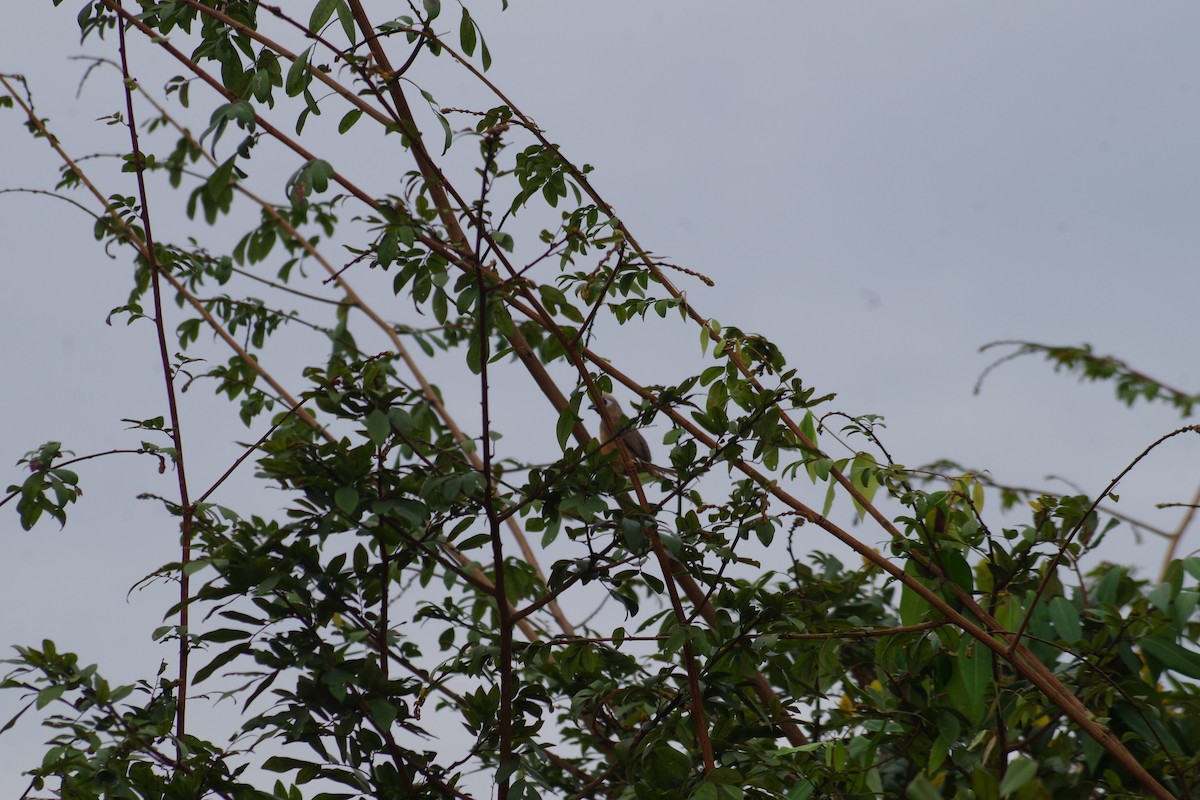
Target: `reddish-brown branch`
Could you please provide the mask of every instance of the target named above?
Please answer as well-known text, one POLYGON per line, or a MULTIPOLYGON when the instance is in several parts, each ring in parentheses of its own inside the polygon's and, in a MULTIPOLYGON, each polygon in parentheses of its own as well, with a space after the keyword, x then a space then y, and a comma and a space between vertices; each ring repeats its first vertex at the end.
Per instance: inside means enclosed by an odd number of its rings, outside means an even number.
MULTIPOLYGON (((499 756, 499 777, 497 781, 497 796, 499 800, 507 800, 511 783, 513 751, 513 704, 515 693, 513 638, 514 615, 506 594, 506 567, 501 529, 501 520, 496 503, 496 485, 492 465, 492 449, 489 375, 490 371, 490 303, 489 286, 482 269, 476 269, 477 323, 481 418, 481 456, 485 486, 483 502, 488 523, 495 574, 494 587, 499 629, 498 668, 500 675, 500 699, 498 720, 499 756)), ((499 132, 489 132, 484 139, 485 160, 482 168, 479 207, 483 209, 488 196, 490 171, 499 136, 499 132)), ((483 239, 483 227, 478 225, 475 243, 475 256, 477 264, 483 239)))
POLYGON ((189 498, 182 430, 165 324, 161 285, 162 268, 158 261, 152 230, 149 199, 145 181, 145 162, 140 148, 131 85, 134 80, 129 68, 125 27, 118 24, 118 46, 131 150, 139 200, 144 254, 150 274, 154 313, 153 317, 168 406, 180 503, 180 516, 179 627, 179 658, 176 694, 176 762, 181 763, 184 758, 183 738, 186 732, 186 713, 189 683, 190 634, 188 630, 189 618, 190 584, 188 569, 191 560, 193 508, 189 498))

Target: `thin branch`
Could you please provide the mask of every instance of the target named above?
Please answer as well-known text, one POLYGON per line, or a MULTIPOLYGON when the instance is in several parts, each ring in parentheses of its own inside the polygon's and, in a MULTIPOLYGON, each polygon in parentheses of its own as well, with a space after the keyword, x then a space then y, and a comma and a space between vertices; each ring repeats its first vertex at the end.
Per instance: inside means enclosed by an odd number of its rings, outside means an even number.
MULTIPOLYGON (((506 567, 502 538, 500 533, 501 521, 496 504, 496 488, 492 465, 493 441, 491 435, 490 387, 489 380, 491 355, 490 350, 489 287, 482 270, 475 271, 477 299, 477 324, 481 419, 481 455, 485 485, 483 504, 488 521, 495 577, 495 595, 499 632, 498 668, 500 675, 500 698, 498 724, 499 742, 497 792, 498 800, 507 800, 511 784, 513 749, 513 704, 515 693, 513 638, 513 616, 506 592, 506 567)), ((484 159, 478 208, 481 213, 487 202, 490 174, 502 129, 494 129, 485 133, 483 139, 484 159)), ((475 250, 478 263, 484 235, 482 224, 476 226, 475 250)))
POLYGON ((1117 475, 1090 505, 1062 541, 1058 550, 1044 569, 1044 573, 1032 600, 1010 642, 1009 652, 1016 648, 1030 621, 1037 604, 1051 581, 1056 579, 1056 570, 1070 544, 1102 500, 1109 495, 1118 484, 1137 464, 1162 443, 1181 434, 1191 432, 1200 434, 1200 425, 1193 425, 1177 429, 1161 437, 1147 447, 1117 475))
POLYGON ((252 454, 290 417, 298 411, 301 405, 308 402, 308 398, 304 398, 299 405, 291 407, 275 421, 265 433, 252 445, 245 448, 243 452, 207 490, 197 499, 195 506, 199 506, 228 479, 247 458, 252 454))
POLYGON ((152 230, 149 199, 145 181, 145 162, 139 143, 136 118, 131 87, 135 82, 129 68, 125 27, 118 24, 118 43, 131 153, 140 204, 144 252, 150 272, 154 312, 154 323, 171 424, 171 435, 175 453, 175 463, 180 501, 181 527, 179 586, 180 595, 178 619, 180 633, 176 717, 177 763, 183 763, 189 676, 190 637, 188 633, 190 590, 190 578, 188 569, 191 559, 193 517, 195 510, 189 498, 182 430, 165 324, 161 285, 162 268, 158 260, 152 230))
MULTIPOLYGON (((156 451, 144 448, 135 449, 114 449, 73 458, 52 465, 46 464, 45 469, 66 467, 73 464, 105 456, 119 454, 151 454, 159 461, 161 471, 165 469, 163 455, 156 451)), ((0 508, 16 497, 20 496, 22 490, 18 488, 10 492, 0 500, 0 508)))

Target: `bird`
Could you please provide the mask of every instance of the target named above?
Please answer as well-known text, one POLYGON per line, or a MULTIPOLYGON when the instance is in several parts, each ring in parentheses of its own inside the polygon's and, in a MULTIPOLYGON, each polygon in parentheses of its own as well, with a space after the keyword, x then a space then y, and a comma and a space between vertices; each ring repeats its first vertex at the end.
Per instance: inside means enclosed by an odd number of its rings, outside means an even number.
POLYGON ((621 408, 618 400, 612 394, 603 394, 600 405, 597 409, 601 417, 600 432, 601 452, 607 454, 616 449, 618 436, 625 449, 634 460, 648 462, 652 459, 649 445, 639 431, 633 427, 621 408))
MULTIPOLYGON (((601 418, 599 437, 600 441, 600 452, 606 455, 616 450, 618 439, 638 472, 647 472, 657 475, 674 475, 673 471, 654 465, 651 460, 651 450, 646 440, 624 413, 618 400, 612 394, 603 394, 600 406, 596 408, 601 418)), ((619 462, 624 469, 624 458, 619 462)))

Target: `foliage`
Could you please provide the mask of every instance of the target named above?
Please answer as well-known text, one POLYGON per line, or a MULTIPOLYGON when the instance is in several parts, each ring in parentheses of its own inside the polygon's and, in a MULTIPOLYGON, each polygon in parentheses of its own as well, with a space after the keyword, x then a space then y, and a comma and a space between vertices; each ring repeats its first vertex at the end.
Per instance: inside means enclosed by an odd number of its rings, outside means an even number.
POLYGON ((976 391, 980 388, 986 375, 1002 363, 1026 355, 1041 355, 1054 366, 1055 371, 1063 370, 1077 373, 1081 381, 1112 381, 1118 398, 1129 407, 1139 400, 1164 402, 1176 408, 1184 418, 1190 417, 1200 399, 1199 395, 1174 388, 1131 367, 1123 361, 1112 356, 1096 356, 1090 345, 1070 346, 1053 346, 1030 342, 1003 341, 990 343, 980 350, 1006 346, 1015 348, 1012 352, 990 365, 978 381, 976 391))
MULTIPOLYGON (((318 0, 301 9, 249 2, 91 0, 77 15, 84 39, 111 47, 123 94, 109 123, 127 128, 130 144, 107 191, 35 112, 24 82, 0 76, 1 102, 63 159, 59 193, 93 205, 97 241, 132 260, 129 300, 109 316, 143 325, 157 336, 167 392, 163 417, 130 421, 144 440, 132 451, 159 459, 178 486, 164 508, 180 521, 181 556, 158 573, 179 582, 181 599, 154 637, 177 646, 176 674, 116 687, 52 642, 18 647, 3 686, 26 693, 31 708, 54 733, 42 764, 30 765, 31 791, 63 797, 500 797, 717 798, 771 797, 1055 798, 1195 795, 1200 734, 1198 634, 1200 559, 1175 560, 1156 584, 1104 562, 1084 574, 1079 559, 1100 547, 1114 520, 1091 498, 995 486, 975 471, 906 470, 883 449, 876 416, 845 418, 763 336, 703 316, 671 280, 707 279, 654 257, 540 128, 484 76, 493 59, 476 16, 433 0, 377 24, 358 0, 318 0), (193 381, 209 382, 258 439, 214 486, 189 484, 177 393, 193 381), (643 386, 600 350, 612 326, 678 318, 698 335, 697 368, 670 385, 643 386), (618 388, 638 399, 626 428, 667 420, 670 469, 634 463, 624 446, 594 440, 587 409, 618 388), (525 371, 547 403, 527 411, 558 444, 550 463, 504 438, 492 412, 498 373, 525 371), (240 724, 223 747, 189 731, 186 711, 198 688, 238 701, 240 724), (243 460, 289 501, 277 520, 215 502, 226 480, 247 480, 243 460), (464 367, 454 387, 483 409, 476 427, 461 425, 411 356, 412 344, 440 364, 464 367), (494 96, 490 108, 443 103, 415 81, 463 70, 494 96), (307 364, 299 392, 272 368, 273 343, 298 334, 327 348, 307 364), (184 192, 188 238, 155 238, 160 195, 184 192), (316 151, 326 113, 374 166, 316 151), (984 514, 987 493, 998 488, 1003 506, 1031 501, 1028 521, 984 514), (859 561, 796 552, 818 530, 859 561), (162 56, 179 71, 157 94, 146 61, 162 56), (381 168, 404 154, 412 165, 396 192, 381 168), (376 304, 355 286, 384 276, 392 296, 376 304), (844 517, 889 543, 883 554, 835 520, 844 517), (214 233, 242 226, 231 248, 214 233)), ((25 456, 29 476, 8 490, 25 529, 45 514, 64 524, 82 479, 68 466, 109 453, 74 457, 52 442, 25 456)), ((1091 379, 1115 379, 1121 399, 1165 397, 1188 415, 1193 402, 1090 350, 1021 345, 1091 379)))

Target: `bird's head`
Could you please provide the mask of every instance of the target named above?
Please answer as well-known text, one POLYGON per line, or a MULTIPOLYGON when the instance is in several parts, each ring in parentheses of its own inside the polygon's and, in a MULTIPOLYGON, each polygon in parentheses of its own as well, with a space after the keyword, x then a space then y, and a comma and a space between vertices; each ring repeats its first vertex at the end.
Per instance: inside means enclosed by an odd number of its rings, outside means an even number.
POLYGON ((621 412, 621 407, 620 403, 614 395, 606 393, 601 396, 601 400, 599 405, 591 404, 593 410, 603 410, 609 412, 621 412))
POLYGON ((591 407, 602 415, 601 416, 612 420, 614 423, 623 417, 623 413, 619 401, 611 394, 602 394, 600 405, 593 404, 591 407))

